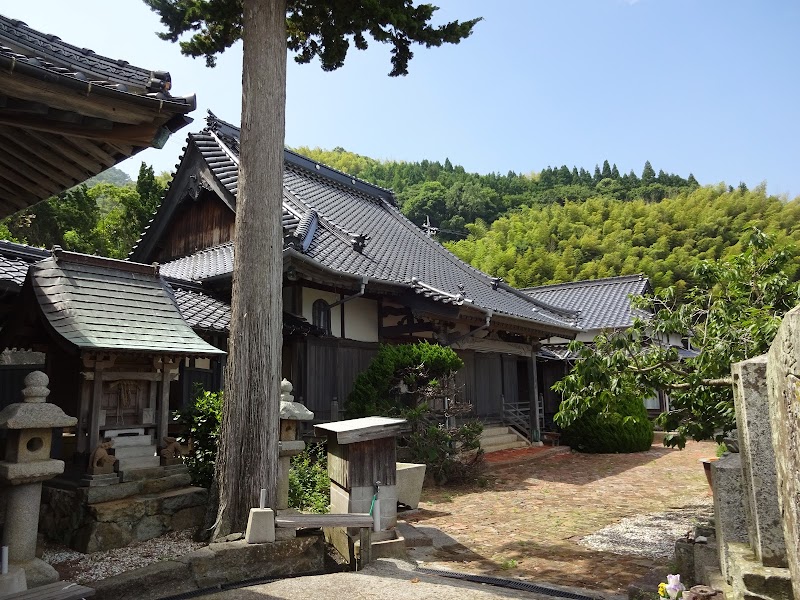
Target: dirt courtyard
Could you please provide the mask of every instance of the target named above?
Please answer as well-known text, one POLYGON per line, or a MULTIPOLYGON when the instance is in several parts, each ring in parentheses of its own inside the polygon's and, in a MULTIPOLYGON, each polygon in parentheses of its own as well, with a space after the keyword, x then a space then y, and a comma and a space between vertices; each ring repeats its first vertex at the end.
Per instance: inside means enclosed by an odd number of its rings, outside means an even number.
POLYGON ((454 543, 439 548, 425 559, 428 567, 524 579, 536 582, 579 587, 618 594, 626 591, 628 585, 656 566, 669 564, 667 560, 652 560, 642 556, 622 555, 593 550, 578 543, 581 538, 626 518, 711 502, 711 495, 699 459, 715 456, 715 444, 690 442, 684 450, 673 450, 655 444, 649 452, 613 455, 562 454, 543 457, 536 456, 502 464, 487 463, 484 478, 474 485, 458 488, 429 488, 424 490, 419 513, 406 519, 416 527, 433 526, 452 538, 454 543))

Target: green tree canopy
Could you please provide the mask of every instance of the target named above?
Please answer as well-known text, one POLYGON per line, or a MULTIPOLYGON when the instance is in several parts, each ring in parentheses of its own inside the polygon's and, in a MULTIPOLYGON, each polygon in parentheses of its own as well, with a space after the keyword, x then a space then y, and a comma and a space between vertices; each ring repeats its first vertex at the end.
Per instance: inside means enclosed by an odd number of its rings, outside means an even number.
POLYGON ((779 327, 782 316, 800 301, 800 291, 785 270, 795 257, 787 248, 774 249, 774 240, 757 229, 752 229, 741 253, 724 260, 698 262, 693 269, 697 284, 685 291, 682 301, 677 301, 674 287, 638 300, 635 305, 653 314, 649 319, 637 319, 632 327, 620 333, 599 335, 591 346, 574 341, 570 347, 579 356, 570 374, 554 386, 564 396, 555 422, 566 428, 585 414, 624 414, 624 403, 630 398, 631 390, 638 390, 641 402, 659 390, 666 390, 670 397, 670 410, 658 418, 665 430, 677 432, 665 438, 666 445, 683 447, 689 437, 696 440, 715 439, 719 441, 736 425, 730 376, 731 364, 766 352, 779 327), (690 339, 697 356, 681 358, 677 348, 668 342, 681 337, 690 339))

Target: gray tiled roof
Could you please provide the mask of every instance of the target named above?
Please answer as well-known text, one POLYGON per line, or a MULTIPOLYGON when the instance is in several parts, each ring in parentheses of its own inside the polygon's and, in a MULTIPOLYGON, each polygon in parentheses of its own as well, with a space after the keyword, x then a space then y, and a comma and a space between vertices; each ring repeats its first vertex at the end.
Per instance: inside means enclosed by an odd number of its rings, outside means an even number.
MULTIPOLYGON (((575 330, 573 313, 537 301, 461 261, 402 215, 395 205, 391 192, 316 163, 287 150, 285 154, 284 185, 284 233, 288 238, 312 236, 302 252, 308 259, 332 270, 406 286, 433 300, 455 304, 472 304, 480 308, 564 330, 565 335, 575 330), (298 228, 298 222, 312 210, 315 214, 298 228), (297 219, 287 223, 286 213, 297 219)), ((238 128, 210 116, 207 130, 189 136, 190 143, 197 145, 213 173, 232 195, 238 191, 238 128)), ((165 264, 162 268, 165 275, 197 280, 232 272, 232 244, 224 244, 165 264)), ((297 251, 297 243, 290 246, 297 251)))
POLYGON ((109 350, 187 355, 212 355, 223 353, 199 338, 181 317, 170 289, 150 266, 64 252, 36 263, 30 267, 29 272, 33 291, 43 314, 55 332, 77 348, 84 350, 109 350))
POLYGON ((608 328, 623 328, 631 325, 633 321, 630 296, 640 296, 651 290, 649 281, 644 275, 639 274, 592 280, 587 280, 527 288, 522 290, 537 300, 581 312, 579 324, 582 329, 589 330, 608 328))
POLYGON ((177 306, 183 319, 193 328, 210 331, 228 331, 230 324, 230 305, 201 292, 182 288, 172 285, 173 292, 177 306))
POLYGON ((26 245, 0 240, 0 282, 3 282, 2 288, 10 288, 19 289, 23 283, 27 274, 28 268, 31 264, 50 256, 50 252, 44 249, 34 247, 26 245))
POLYGON ((233 269, 233 243, 229 242, 224 244, 203 250, 184 258, 168 262, 161 265, 160 271, 164 276, 189 281, 200 281, 221 275, 231 273, 233 269))
POLYGON ((55 35, 45 34, 30 28, 24 22, 0 15, 0 57, 13 60, 17 64, 23 64, 38 68, 50 73, 50 77, 62 76, 80 81, 91 82, 93 85, 167 101, 194 105, 194 97, 184 98, 173 98, 169 93, 171 81, 169 73, 154 71, 133 66, 126 61, 113 59, 102 56, 87 48, 79 48, 63 41, 55 35))

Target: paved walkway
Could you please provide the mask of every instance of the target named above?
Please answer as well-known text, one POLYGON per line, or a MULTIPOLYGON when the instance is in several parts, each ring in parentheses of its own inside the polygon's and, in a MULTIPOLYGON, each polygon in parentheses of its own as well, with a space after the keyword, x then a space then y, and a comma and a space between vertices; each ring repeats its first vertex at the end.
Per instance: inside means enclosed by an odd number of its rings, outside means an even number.
POLYGON ((577 544, 580 538, 627 517, 709 502, 711 496, 699 459, 715 455, 714 443, 689 443, 683 452, 654 445, 649 452, 621 455, 552 454, 543 456, 538 452, 522 453, 517 462, 505 464, 489 464, 482 484, 458 489, 439 488, 425 490, 419 512, 407 519, 417 528, 432 535, 443 535, 432 549, 419 548, 412 551, 412 558, 426 562, 426 566, 584 588, 621 595, 631 583, 659 564, 651 559, 594 551, 577 544))

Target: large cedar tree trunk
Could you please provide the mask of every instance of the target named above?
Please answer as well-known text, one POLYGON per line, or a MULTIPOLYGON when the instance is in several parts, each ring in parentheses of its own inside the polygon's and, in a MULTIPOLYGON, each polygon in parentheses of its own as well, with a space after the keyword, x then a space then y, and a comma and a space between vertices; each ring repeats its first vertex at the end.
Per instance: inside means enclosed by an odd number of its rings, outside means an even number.
POLYGON ((260 488, 267 488, 267 506, 276 506, 282 333, 282 236, 281 219, 286 83, 286 0, 243 0, 243 87, 240 167, 235 229, 235 253, 232 295, 232 312, 225 384, 224 410, 216 469, 219 503, 214 538, 245 530, 250 508, 257 506, 260 488))

